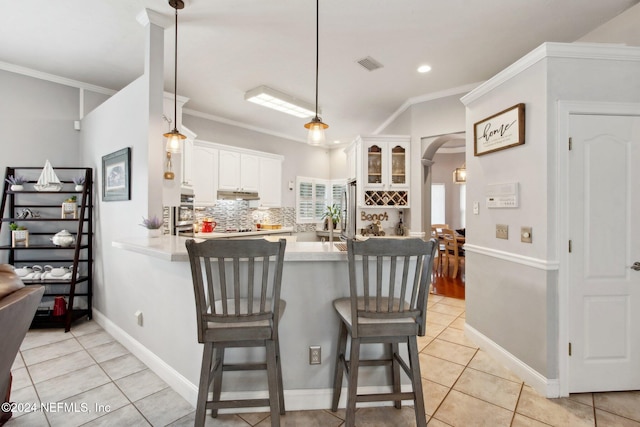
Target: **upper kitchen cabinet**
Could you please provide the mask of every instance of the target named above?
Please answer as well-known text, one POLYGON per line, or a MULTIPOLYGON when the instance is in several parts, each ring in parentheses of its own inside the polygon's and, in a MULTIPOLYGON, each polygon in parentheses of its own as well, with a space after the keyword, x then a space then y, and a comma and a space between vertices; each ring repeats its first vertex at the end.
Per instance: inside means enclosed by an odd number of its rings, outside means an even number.
POLYGON ((283 158, 279 156, 277 158, 265 157, 260 157, 260 167, 259 171, 260 179, 259 194, 260 198, 259 202, 259 206, 264 207, 278 207, 282 206, 282 166, 283 158))
POLYGON ((217 199, 218 181, 219 150, 208 145, 196 141, 193 146, 192 159, 192 167, 193 187, 196 205, 200 206, 211 205, 215 204, 217 199))
POLYGON ((182 176, 181 187, 193 188, 193 166, 194 158, 193 154, 194 148, 194 142, 197 135, 185 127, 182 127, 182 132, 187 138, 183 141, 182 162, 182 176))
POLYGON ((197 206, 208 206, 216 204, 219 190, 227 191, 256 192, 260 196, 256 206, 265 207, 282 207, 282 165, 284 160, 284 156, 202 141, 195 141, 191 155, 193 172, 193 187, 197 206))
POLYGON ((234 151, 220 150, 219 155, 219 189, 223 190, 240 191, 247 191, 258 192, 260 183, 260 158, 256 155, 243 153, 234 151))
POLYGON ((356 153, 356 170, 360 172, 358 178, 360 189, 360 204, 366 207, 385 206, 408 207, 409 203, 410 173, 409 168, 410 136, 386 135, 376 135, 374 136, 360 136, 355 141, 350 151, 356 153))

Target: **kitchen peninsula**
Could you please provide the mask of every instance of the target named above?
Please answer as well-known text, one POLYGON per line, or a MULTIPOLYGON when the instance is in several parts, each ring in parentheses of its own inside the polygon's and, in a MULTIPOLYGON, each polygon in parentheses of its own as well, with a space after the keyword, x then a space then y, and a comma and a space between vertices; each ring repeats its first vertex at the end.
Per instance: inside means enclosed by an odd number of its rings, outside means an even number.
MULTIPOLYGON (((128 296, 132 311, 130 326, 122 327, 111 325, 106 317, 96 316, 97 320, 124 345, 129 348, 190 402, 195 404, 202 348, 197 342, 195 307, 191 274, 185 243, 188 237, 164 236, 157 238, 130 238, 113 241, 113 246, 122 249, 120 253, 130 259, 134 258, 139 268, 137 284, 138 288, 131 292, 138 296, 128 296), (136 325, 135 310, 142 312, 144 317, 143 326, 136 325)), ((281 296, 288 303, 279 328, 283 370, 283 378, 287 410, 330 408, 335 346, 339 323, 332 305, 333 299, 349 296, 347 254, 328 242, 289 242, 286 247, 281 296), (308 353, 310 345, 319 345, 322 350, 322 364, 310 366, 308 353)), ((266 396, 266 376, 263 372, 225 373, 225 390, 232 390, 228 396, 247 397, 266 396)), ((384 369, 362 371, 359 383, 364 386, 375 384, 370 391, 379 390, 378 385, 386 383, 384 369)), ((227 355, 240 360, 262 358, 258 349, 237 349, 227 355)))

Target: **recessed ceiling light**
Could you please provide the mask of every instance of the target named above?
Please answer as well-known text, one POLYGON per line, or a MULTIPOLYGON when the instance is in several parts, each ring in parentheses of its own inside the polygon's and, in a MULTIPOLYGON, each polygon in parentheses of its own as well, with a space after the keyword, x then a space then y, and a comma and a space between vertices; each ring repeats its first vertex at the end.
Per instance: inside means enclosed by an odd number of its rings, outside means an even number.
POLYGON ((426 73, 430 71, 431 71, 431 67, 428 65, 422 65, 416 70, 420 73, 426 73))
POLYGON ((334 140, 333 143, 336 144, 340 144, 341 141, 339 140, 334 140))

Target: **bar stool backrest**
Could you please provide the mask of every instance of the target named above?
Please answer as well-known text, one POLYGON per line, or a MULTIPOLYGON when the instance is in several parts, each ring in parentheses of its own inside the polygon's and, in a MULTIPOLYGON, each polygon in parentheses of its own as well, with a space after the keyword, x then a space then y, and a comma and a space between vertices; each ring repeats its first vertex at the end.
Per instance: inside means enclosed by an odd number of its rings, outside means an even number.
POLYGON ((426 242, 419 238, 385 239, 371 238, 365 241, 347 240, 352 321, 353 328, 352 333, 353 338, 358 338, 358 325, 366 318, 387 320, 379 326, 388 332, 390 324, 397 323, 399 327, 406 326, 400 320, 409 318, 414 319, 418 329, 418 335, 423 336, 425 332, 426 308, 434 256, 437 245, 435 238, 426 242))
POLYGON ((283 263, 286 241, 271 242, 261 239, 231 240, 211 240, 198 243, 189 239, 186 244, 191 266, 196 304, 199 342, 204 343, 207 329, 212 325, 208 323, 226 323, 230 326, 229 333, 234 334, 232 323, 270 321, 272 332, 277 334, 277 324, 280 316, 273 314, 280 312, 280 297, 283 263))

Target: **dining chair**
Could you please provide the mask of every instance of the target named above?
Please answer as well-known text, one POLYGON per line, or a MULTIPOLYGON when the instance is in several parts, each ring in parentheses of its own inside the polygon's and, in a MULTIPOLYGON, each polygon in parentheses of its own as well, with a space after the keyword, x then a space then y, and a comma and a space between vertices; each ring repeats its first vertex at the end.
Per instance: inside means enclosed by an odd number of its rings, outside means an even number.
POLYGON ((401 400, 413 400, 417 426, 426 427, 426 420, 417 343, 417 336, 424 336, 431 272, 437 244, 436 240, 391 238, 387 239, 369 239, 365 241, 347 240, 347 248, 350 297, 335 300, 333 304, 340 321, 340 327, 334 375, 332 410, 337 411, 342 389, 343 376, 346 370, 347 388, 345 427, 355 426, 356 402, 393 401, 396 408, 401 409, 401 400), (392 391, 388 393, 358 394, 358 374, 360 366, 387 366, 391 368, 392 391), (382 343, 387 354, 372 360, 360 360, 361 344, 382 343), (412 392, 401 392, 400 367, 411 380, 412 392), (400 354, 398 344, 406 344, 408 348, 408 364, 400 354), (352 341, 347 361, 347 341, 352 341))
POLYGON ((464 260, 464 255, 460 248, 460 244, 455 231, 451 229, 445 228, 443 231, 442 241, 444 245, 444 250, 441 252, 443 257, 443 273, 444 271, 448 277, 449 271, 450 261, 453 268, 452 278, 456 278, 463 258, 464 260))
POLYGON ((450 228, 448 224, 432 224, 431 227, 432 233, 432 237, 436 238, 438 241, 437 259, 438 257, 437 263, 435 266, 436 270, 440 270, 442 266, 443 253, 445 249, 444 243, 442 241, 443 237, 442 234, 442 230, 450 228))
POLYGON ((209 240, 199 243, 191 239, 186 242, 192 274, 196 306, 198 342, 204 344, 196 411, 195 426, 204 426, 206 409, 212 409, 211 417, 216 417, 220 408, 270 407, 271 426, 280 426, 280 415, 285 413, 281 364, 278 336, 278 324, 285 308, 285 301, 280 299, 283 264, 286 241, 270 242, 262 239, 242 240, 209 240), (221 400, 223 371, 266 370, 269 397, 265 399, 239 399, 221 400), (224 350, 237 347, 266 347, 266 361, 258 363, 227 363, 224 350), (212 384, 212 399, 208 401, 209 389, 212 384))

